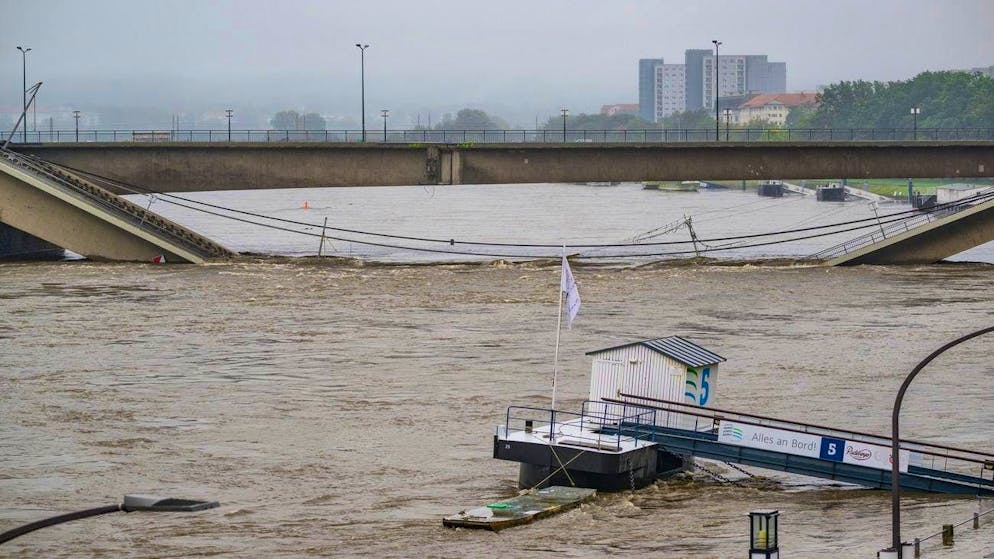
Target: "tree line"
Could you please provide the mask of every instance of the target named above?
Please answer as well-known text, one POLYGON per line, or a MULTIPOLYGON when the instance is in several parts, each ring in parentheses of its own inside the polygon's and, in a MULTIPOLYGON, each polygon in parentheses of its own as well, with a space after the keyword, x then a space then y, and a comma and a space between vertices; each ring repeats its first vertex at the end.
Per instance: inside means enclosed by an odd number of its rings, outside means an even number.
MULTIPOLYGON (((944 71, 922 73, 907 81, 843 81, 826 86, 819 95, 816 106, 793 108, 788 114, 786 128, 911 128, 916 123, 910 108, 918 106, 917 124, 918 128, 994 128, 994 78, 967 72, 944 71)), ((673 113, 658 122, 650 122, 629 114, 606 115, 581 113, 567 116, 567 129, 572 130, 647 130, 670 129, 709 129, 715 126, 714 113, 706 109, 673 113)), ((419 130, 498 130, 510 128, 505 120, 481 110, 465 108, 453 115, 448 113, 432 127, 418 126, 419 130)), ((274 130, 326 130, 326 120, 317 113, 302 114, 290 110, 277 112, 269 122, 274 130)), ((555 115, 539 125, 539 130, 562 130, 562 117, 555 115)), ((753 122, 731 127, 736 129, 753 128, 776 128, 767 122, 753 122)))

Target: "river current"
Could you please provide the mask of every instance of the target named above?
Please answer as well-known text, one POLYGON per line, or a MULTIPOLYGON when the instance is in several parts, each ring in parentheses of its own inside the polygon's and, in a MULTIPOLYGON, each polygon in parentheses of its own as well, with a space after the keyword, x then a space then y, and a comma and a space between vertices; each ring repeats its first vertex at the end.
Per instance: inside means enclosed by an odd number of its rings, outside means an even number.
MULTIPOLYGON (((117 514, 46 528, 3 546, 13 557, 316 557, 339 556, 420 557, 738 557, 747 553, 748 511, 779 509, 782 555, 807 558, 870 557, 890 542, 890 494, 750 468, 753 479, 720 463, 701 462, 740 483, 726 485, 699 472, 658 483, 644 490, 603 495, 576 510, 499 534, 442 528, 441 517, 516 494, 517 464, 491 459, 493 434, 508 405, 549 405, 555 332, 559 263, 495 260, 425 265, 434 257, 379 254, 387 263, 268 256, 192 267, 79 262, 0 264, 0 531, 47 516, 117 502, 124 493, 151 493, 219 500, 222 508, 191 514, 117 514)), ((887 434, 893 397, 905 375, 917 362, 950 339, 992 323, 992 266, 965 262, 909 267, 824 268, 798 264, 576 263, 573 268, 584 301, 573 328, 562 332, 558 399, 564 409, 578 408, 589 388, 589 351, 649 337, 679 334, 727 358, 715 393, 719 407, 887 434)), ((680 194, 566 185, 561 187, 435 192, 422 188, 200 194, 218 204, 297 215, 305 194, 313 215, 332 214, 338 227, 520 241, 624 239, 683 216, 757 201, 742 192, 680 194), (600 199, 595 209, 576 199, 600 199)), ((952 349, 926 368, 904 400, 902 433, 913 438, 989 451, 994 445, 989 409, 994 335, 952 349)), ((864 204, 837 205, 786 200, 765 210, 700 224, 699 236, 718 236, 739 219, 747 232, 777 229, 799 221, 855 219, 869 212, 864 204)), ((979 505, 975 498, 911 493, 902 500, 905 538, 933 535, 944 524, 966 521, 979 505)), ((316 253, 312 242, 223 224, 177 211, 171 215, 238 250, 290 254, 316 253)), ((936 537, 925 543, 925 557, 978 557, 994 550, 994 522, 959 528, 955 548, 942 549, 936 537)), ((985 246, 959 259, 990 261, 985 246)), ((339 240, 335 254, 350 250, 339 240)))

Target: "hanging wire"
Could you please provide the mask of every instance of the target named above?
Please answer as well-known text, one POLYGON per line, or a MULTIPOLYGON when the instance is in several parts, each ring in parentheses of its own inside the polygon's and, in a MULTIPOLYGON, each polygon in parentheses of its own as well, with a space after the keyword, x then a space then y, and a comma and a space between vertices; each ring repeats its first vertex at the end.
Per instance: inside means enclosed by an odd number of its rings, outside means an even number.
MULTIPOLYGON (((848 221, 832 224, 770 232, 706 239, 697 239, 697 243, 704 244, 707 252, 713 252, 778 245, 856 231, 884 224, 898 222, 917 215, 939 211, 969 202, 994 197, 994 193, 988 192, 925 210, 914 209, 895 213, 882 220, 875 217, 848 221), (746 244, 747 240, 844 227, 849 225, 853 227, 784 239, 746 244), (729 242, 725 245, 711 246, 707 243, 729 242)), ((274 217, 199 201, 149 189, 65 165, 56 165, 66 169, 96 178, 137 194, 156 195, 159 200, 184 208, 248 224, 319 238, 319 234, 220 213, 191 205, 196 204, 217 210, 309 228, 322 228, 321 225, 300 221, 274 217)), ((430 253, 470 256, 509 258, 558 258, 558 253, 542 254, 507 252, 495 253, 461 250, 429 248, 361 240, 324 234, 324 238, 370 246, 430 253)), ((328 226, 326 230, 390 239, 456 245, 511 248, 546 248, 561 249, 562 244, 508 243, 457 240, 398 235, 328 226)), ((641 248, 660 246, 687 245, 695 241, 667 241, 640 244, 636 243, 568 244, 573 249, 641 248)), ((700 253, 699 249, 664 252, 589 254, 579 256, 586 259, 608 259, 619 258, 680 256, 700 253)))

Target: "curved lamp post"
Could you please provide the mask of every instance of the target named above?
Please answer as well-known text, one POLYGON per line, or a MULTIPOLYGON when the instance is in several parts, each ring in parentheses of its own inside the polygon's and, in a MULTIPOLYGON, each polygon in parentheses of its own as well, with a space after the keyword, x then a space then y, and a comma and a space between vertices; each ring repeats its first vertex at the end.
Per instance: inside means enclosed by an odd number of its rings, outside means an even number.
POLYGON ((161 512, 193 512, 221 506, 217 501, 202 501, 145 495, 125 495, 123 503, 94 508, 61 515, 37 521, 0 533, 0 545, 20 536, 45 527, 99 515, 117 512, 133 512, 138 511, 161 512))
POLYGON ((994 331, 994 325, 965 335, 942 346, 919 363, 908 375, 899 390, 894 404, 892 418, 892 445, 891 454, 892 470, 891 474, 892 492, 892 541, 893 549, 887 551, 896 551, 898 559, 909 559, 902 556, 903 551, 900 533, 900 485, 899 481, 900 473, 899 442, 899 414, 904 395, 913 380, 924 367, 945 351, 968 340, 994 331))

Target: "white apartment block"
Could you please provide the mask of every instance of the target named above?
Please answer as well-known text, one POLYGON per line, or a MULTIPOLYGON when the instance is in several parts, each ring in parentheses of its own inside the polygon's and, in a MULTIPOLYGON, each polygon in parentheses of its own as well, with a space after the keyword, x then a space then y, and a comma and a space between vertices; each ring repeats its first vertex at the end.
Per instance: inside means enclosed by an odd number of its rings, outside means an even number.
MULTIPOLYGON (((718 92, 720 97, 726 97, 740 95, 748 93, 746 82, 746 57, 735 55, 719 55, 718 60, 718 92)), ((703 107, 713 109, 715 72, 713 56, 708 56, 703 58, 703 93, 701 101, 703 107)))
POLYGON ((661 64, 655 67, 655 86, 654 121, 658 121, 676 112, 683 112, 686 107, 685 64, 661 64))

